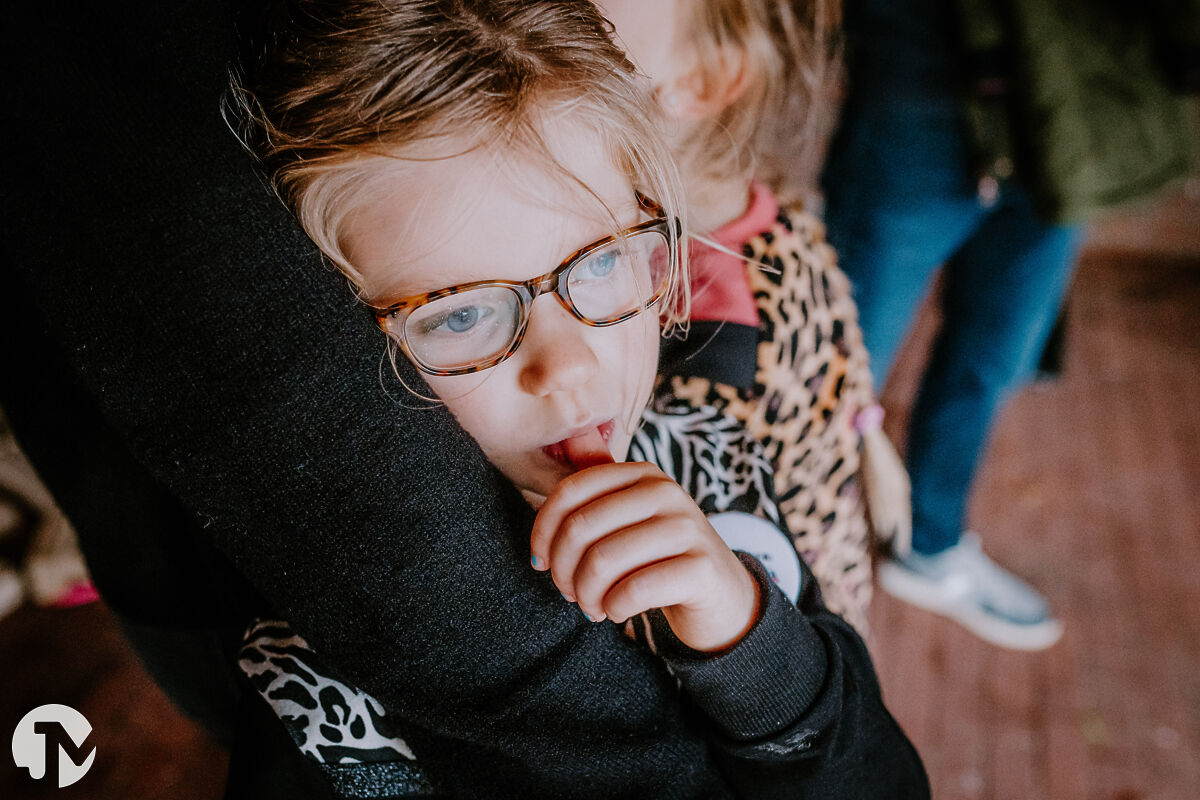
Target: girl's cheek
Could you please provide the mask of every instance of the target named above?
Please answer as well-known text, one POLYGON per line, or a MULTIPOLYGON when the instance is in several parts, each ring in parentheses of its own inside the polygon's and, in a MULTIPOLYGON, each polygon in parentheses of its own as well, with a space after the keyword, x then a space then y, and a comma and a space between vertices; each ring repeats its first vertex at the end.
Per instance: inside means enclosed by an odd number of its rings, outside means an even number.
POLYGON ((643 390, 646 396, 640 399, 644 402, 648 401, 650 393, 657 370, 659 348, 661 340, 661 332, 656 315, 652 313, 643 313, 644 326, 642 342, 640 347, 643 390))
POLYGON ((650 399, 657 370, 659 339, 659 327, 654 315, 644 313, 631 321, 622 341, 621 352, 615 363, 620 365, 618 375, 623 387, 621 399, 626 405, 623 411, 622 427, 630 435, 638 427, 643 412, 650 399))
POLYGON ((425 375, 425 380, 437 396, 448 404, 454 401, 466 399, 487 381, 494 369, 486 370, 480 372, 457 376, 441 376, 425 375))
POLYGON ((513 411, 503 394, 484 388, 484 382, 475 375, 449 377, 427 376, 426 381, 466 433, 478 443, 492 461, 493 453, 504 448, 506 442, 497 439, 503 436, 501 432, 511 430, 513 411))

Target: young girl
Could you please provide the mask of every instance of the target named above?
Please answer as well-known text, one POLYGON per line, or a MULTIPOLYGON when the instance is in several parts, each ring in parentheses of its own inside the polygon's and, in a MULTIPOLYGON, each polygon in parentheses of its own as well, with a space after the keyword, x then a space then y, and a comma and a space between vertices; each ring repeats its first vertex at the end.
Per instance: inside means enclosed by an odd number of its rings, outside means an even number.
POLYGON ((837 266, 818 220, 798 208, 782 207, 768 185, 751 180, 758 173, 779 190, 804 168, 821 137, 822 76, 830 73, 821 45, 821 32, 828 29, 822 5, 784 0, 708 0, 703 3, 602 0, 598 4, 614 24, 619 41, 653 81, 657 98, 670 121, 671 143, 684 179, 694 227, 707 233, 691 249, 692 298, 690 331, 686 340, 668 343, 660 369, 664 377, 653 404, 659 410, 711 407, 739 423, 760 440, 774 470, 773 486, 793 544, 818 577, 826 605, 865 633, 871 583, 867 520, 860 486, 860 442, 865 434, 871 469, 864 471, 875 528, 888 534, 907 531, 906 480, 898 459, 879 429, 881 412, 873 397, 868 362, 848 282, 837 266), (781 150, 800 164, 789 171, 781 150))
MULTIPOLYGON (((928 796, 920 761, 884 707, 865 648, 852 629, 822 607, 813 577, 804 572, 794 606, 753 558, 730 551, 691 496, 653 464, 623 461, 655 380, 661 316, 666 326, 686 308, 678 254, 680 202, 672 162, 656 137, 651 104, 590 2, 304 2, 302 15, 282 16, 272 44, 236 90, 252 123, 247 137, 275 186, 325 253, 352 279, 383 329, 495 465, 539 510, 530 537, 531 561, 580 612, 580 637, 594 624, 625 623, 659 656, 711 753, 662 753, 654 774, 627 774, 622 794, 672 796, 674 776, 713 771, 712 796, 928 796)), ((572 741, 547 738, 545 760, 521 764, 480 762, 478 749, 407 721, 404 708, 387 708, 336 676, 286 623, 266 620, 249 630, 240 661, 252 682, 340 796, 463 795, 463 774, 494 773, 497 798, 521 792, 498 776, 516 776, 550 796, 591 796, 597 792, 586 774, 564 774, 553 756, 572 741)), ((635 743, 614 739, 601 773, 626 770, 635 743)), ((722 508, 733 508, 754 480, 729 485, 722 508)), ((595 728, 571 733, 589 740, 607 735, 600 718, 595 728)), ((522 735, 546 737, 532 719, 522 735)), ((636 646, 614 638, 613 648, 636 646)))

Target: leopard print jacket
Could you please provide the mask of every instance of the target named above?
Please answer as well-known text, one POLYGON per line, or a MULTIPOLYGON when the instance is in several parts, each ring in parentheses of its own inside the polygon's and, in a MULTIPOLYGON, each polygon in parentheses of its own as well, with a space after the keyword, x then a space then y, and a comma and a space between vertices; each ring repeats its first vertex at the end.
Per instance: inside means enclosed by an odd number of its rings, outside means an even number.
POLYGON ((768 229, 746 241, 743 251, 759 317, 755 357, 739 342, 717 330, 712 337, 700 331, 701 346, 723 352, 663 358, 668 374, 661 379, 654 404, 661 408, 682 403, 716 408, 741 422, 760 441, 774 469, 774 491, 794 546, 818 578, 826 604, 867 636, 866 612, 872 593, 868 524, 859 478, 860 437, 853 424, 858 411, 874 403, 869 364, 848 279, 836 265, 835 251, 825 242, 823 223, 803 210, 783 208, 768 229), (754 374, 739 382, 723 364, 719 370, 689 369, 686 374, 669 374, 671 364, 690 363, 755 362, 754 374))

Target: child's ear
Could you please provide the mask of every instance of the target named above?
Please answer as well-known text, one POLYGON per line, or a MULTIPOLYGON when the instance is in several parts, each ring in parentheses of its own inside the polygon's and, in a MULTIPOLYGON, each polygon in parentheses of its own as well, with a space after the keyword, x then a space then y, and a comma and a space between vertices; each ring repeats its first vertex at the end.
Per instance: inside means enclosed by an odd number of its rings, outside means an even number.
POLYGON ((669 117, 679 120, 694 121, 714 117, 738 100, 745 91, 749 81, 747 60, 744 51, 739 48, 725 47, 707 64, 696 63, 691 70, 659 87, 659 99, 669 117))

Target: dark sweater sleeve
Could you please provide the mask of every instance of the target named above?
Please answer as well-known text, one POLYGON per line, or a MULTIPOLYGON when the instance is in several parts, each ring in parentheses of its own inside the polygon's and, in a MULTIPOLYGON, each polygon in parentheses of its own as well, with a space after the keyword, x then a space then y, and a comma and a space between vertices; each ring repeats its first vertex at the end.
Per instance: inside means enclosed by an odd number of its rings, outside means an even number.
MULTIPOLYGON (((131 473, 180 503, 200 537, 345 676, 395 712, 436 784, 452 797, 722 797, 729 792, 702 736, 689 728, 674 691, 652 659, 611 630, 585 622, 528 563, 529 509, 442 408, 420 409, 388 373, 382 336, 339 276, 327 267, 263 185, 220 117, 219 102, 233 50, 233 28, 220 3, 167 4, 147 0, 114 6, 27 4, 11 9, 4 87, 6 259, 2 301, 37 318, 14 333, 60 354, 75 384, 62 404, 89 409, 131 473), (7 294, 10 267, 24 287, 7 294)), ((125 484, 102 453, 68 442, 44 448, 39 465, 77 466, 77 500, 110 518, 104 531, 72 514, 92 554, 119 548, 127 498, 84 490, 98 479, 125 484)), ((12 393, 22 393, 35 411, 42 365, 7 337, 12 393)), ((206 583, 194 603, 216 602, 221 588, 206 583)), ((160 539, 184 534, 163 526, 160 539)))
POLYGON ((675 638, 661 612, 650 615, 656 647, 707 724, 709 736, 739 797, 751 798, 929 798, 930 787, 918 754, 883 704, 877 679, 864 643, 847 623, 823 608, 815 580, 804 566, 804 585, 798 606, 791 605, 752 556, 738 553, 760 587, 759 617, 749 632, 734 647, 716 654, 694 652, 675 638))

